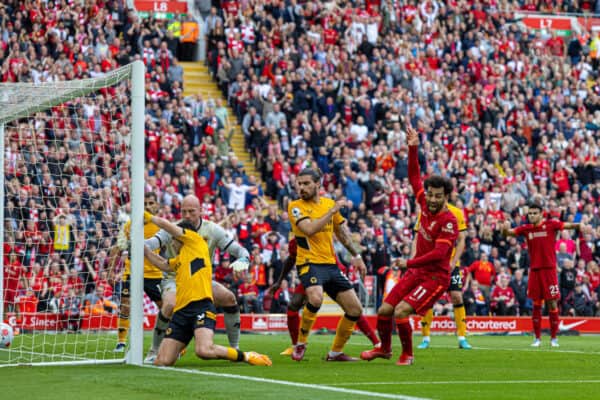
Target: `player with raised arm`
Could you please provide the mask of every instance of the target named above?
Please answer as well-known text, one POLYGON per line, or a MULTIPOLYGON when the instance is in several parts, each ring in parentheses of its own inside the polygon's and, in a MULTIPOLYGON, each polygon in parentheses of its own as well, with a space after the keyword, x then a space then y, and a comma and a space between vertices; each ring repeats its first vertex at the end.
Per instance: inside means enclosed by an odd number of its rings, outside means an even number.
MULTIPOLYGON (((294 347, 297 343, 299 332, 299 311, 306 301, 305 291, 303 286, 300 282, 296 287, 287 308, 287 320, 288 330, 293 345, 284 350, 280 355, 292 355, 294 347)), ((283 268, 277 280, 270 289, 271 294, 275 293, 279 288, 283 280, 289 273, 296 264, 297 250, 296 238, 292 238, 288 245, 288 256, 284 262, 283 268)), ((361 331, 372 342, 374 346, 379 346, 380 342, 376 334, 369 324, 365 316, 362 314, 356 324, 361 331)), ((336 259, 338 267, 344 274, 345 270, 345 266, 336 259)))
POLYGON ((305 289, 307 301, 303 311, 298 341, 292 354, 292 359, 299 362, 304 356, 308 337, 316 319, 318 311, 322 304, 324 291, 341 306, 345 313, 339 322, 331 349, 326 357, 326 361, 356 361, 358 360, 343 353, 343 347, 350 337, 358 320, 362 314, 362 307, 352 286, 337 266, 333 245, 333 233, 353 256, 353 261, 362 276, 367 271, 363 261, 360 257, 359 248, 353 241, 345 220, 339 211, 345 204, 345 200, 336 201, 319 195, 321 180, 320 172, 311 168, 305 168, 298 174, 297 183, 301 199, 290 202, 288 209, 292 230, 297 242, 297 265, 299 277, 305 289))
MULTIPOLYGON (((144 262, 144 291, 149 298, 153 301, 161 308, 165 307, 164 303, 174 302, 175 296, 175 289, 173 284, 165 286, 163 280, 163 272, 152 264, 144 262), (170 300, 163 302, 164 297, 170 300)), ((125 268, 122 278, 121 301, 119 308, 118 331, 118 341, 114 351, 119 352, 125 351, 129 325, 130 301, 130 261, 128 257, 125 261, 125 268)), ((130 234, 130 229, 131 221, 127 221, 124 225, 119 233, 116 245, 111 249, 109 257, 111 264, 110 270, 114 271, 116 258, 119 254, 129 250, 130 234)), ((145 210, 151 213, 156 213, 160 207, 155 193, 146 193, 144 197, 144 204, 145 210)), ((149 238, 156 234, 161 228, 149 222, 144 224, 144 237, 149 238)))
POLYGON ((505 236, 524 236, 526 240, 530 259, 530 268, 527 294, 533 301, 533 309, 532 316, 535 338, 532 347, 541 347, 541 333, 542 305, 545 300, 548 307, 551 335, 550 347, 559 347, 557 336, 559 328, 558 302, 560 295, 556 265, 557 265, 555 248, 557 232, 566 229, 581 229, 581 224, 564 222, 553 219, 545 219, 543 215, 543 201, 541 197, 535 197, 528 205, 527 215, 529 223, 511 229, 510 222, 506 221, 501 232, 505 236))
POLYGON ((172 237, 172 247, 177 256, 168 260, 153 252, 149 247, 145 246, 144 255, 148 261, 165 272, 174 272, 176 285, 176 299, 174 307, 174 313, 166 331, 166 335, 159 348, 154 364, 160 366, 169 366, 175 363, 180 353, 188 344, 193 336, 195 340, 195 352, 198 357, 204 359, 226 359, 231 361, 246 362, 252 365, 271 366, 270 357, 254 352, 244 352, 232 347, 226 347, 214 344, 214 331, 216 323, 216 309, 213 303, 212 288, 212 265, 208 246, 204 239, 194 231, 196 226, 185 220, 176 225, 164 219, 152 215, 146 212, 144 216, 144 220, 157 225, 172 237))
MULTIPOLYGON (((242 246, 222 227, 214 222, 202 219, 202 211, 199 199, 193 195, 188 195, 182 200, 181 211, 183 220, 190 222, 196 228, 196 232, 207 242, 211 257, 214 253, 215 249, 219 248, 222 252, 227 252, 237 260, 230 266, 236 271, 248 270, 249 262, 249 252, 242 246)), ((240 313, 235 294, 219 283, 214 280, 212 284, 215 306, 223 308, 225 326, 230 346, 236 349, 239 345, 240 327, 240 313)), ((146 362, 151 362, 157 351, 171 316, 173 303, 171 301, 170 306, 163 315, 164 319, 158 319, 154 331, 152 348, 146 358, 146 362)), ((160 230, 152 237, 144 242, 151 249, 158 249, 165 246, 169 246, 172 240, 171 234, 164 230, 160 230)))
MULTIPOLYGON (((466 339, 466 313, 462 296, 463 282, 462 272, 460 266, 460 261, 465 245, 467 225, 463 210, 449 203, 448 202, 447 206, 457 220, 459 233, 456 245, 454 248, 450 266, 455 266, 452 270, 448 291, 450 295, 453 306, 453 310, 456 327, 456 333, 458 340, 458 347, 461 349, 473 349, 466 339)), ((433 309, 429 309, 425 315, 421 318, 422 342, 418 347, 420 349, 429 349, 431 324, 433 320, 433 309)), ((416 241, 412 242, 412 257, 416 251, 416 241)), ((415 229, 417 233, 419 229, 420 214, 415 229)))
POLYGON ((422 314, 431 308, 448 287, 450 279, 450 261, 458 234, 457 220, 447 207, 447 202, 453 188, 452 183, 446 178, 433 174, 422 183, 418 159, 418 133, 411 127, 407 127, 407 140, 409 147, 408 170, 410 183, 421 210, 420 228, 417 234, 415 257, 409 260, 399 259, 399 267, 409 269, 385 298, 378 311, 377 326, 382 346, 361 353, 361 358, 368 361, 378 358, 391 358, 392 354, 391 340, 393 324, 392 317, 396 317, 396 324, 402 347, 402 352, 396 365, 411 365, 414 361, 412 345, 412 330, 408 317, 414 312, 422 314))

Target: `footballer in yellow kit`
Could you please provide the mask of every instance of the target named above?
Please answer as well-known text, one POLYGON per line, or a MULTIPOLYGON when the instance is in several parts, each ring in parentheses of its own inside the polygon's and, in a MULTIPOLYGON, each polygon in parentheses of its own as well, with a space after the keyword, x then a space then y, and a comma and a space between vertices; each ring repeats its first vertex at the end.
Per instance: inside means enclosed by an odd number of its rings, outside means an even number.
MULTIPOLYGON (((130 296, 130 283, 131 267, 129 257, 125 261, 125 266, 122 278, 121 299, 119 310, 118 331, 118 341, 114 351, 117 352, 124 352, 126 345, 126 341, 129 328, 130 296)), ((161 308, 162 302, 162 293, 163 289, 161 285, 163 278, 163 272, 158 268, 145 260, 144 263, 144 293, 161 308)), ((119 233, 116 246, 111 250, 110 258, 114 269, 114 261, 119 253, 124 252, 129 250, 130 242, 130 233, 131 221, 127 221, 119 233)), ((153 213, 158 212, 159 204, 155 193, 151 192, 145 194, 144 199, 144 207, 148 212, 153 213)), ((147 239, 152 237, 161 229, 156 225, 150 222, 144 224, 144 238, 147 239)))
POLYGON ((216 323, 216 308, 213 302, 212 283, 212 267, 207 243, 195 230, 194 226, 189 221, 183 221, 176 225, 162 218, 156 217, 146 213, 143 220, 154 223, 173 236, 173 249, 177 254, 174 258, 167 260, 152 251, 147 245, 144 249, 144 255, 147 260, 165 272, 175 272, 176 298, 173 317, 169 323, 164 340, 161 342, 154 364, 164 366, 173 365, 178 358, 181 351, 186 348, 191 339, 195 339, 195 352, 198 357, 204 359, 226 359, 232 361, 246 362, 252 365, 271 366, 271 361, 269 357, 255 352, 244 352, 231 347, 226 347, 214 344, 213 340, 216 323))
POLYGON ((366 268, 360 256, 360 248, 353 241, 345 220, 339 210, 345 206, 345 199, 333 200, 319 195, 322 177, 320 171, 310 168, 304 168, 298 175, 297 183, 300 199, 290 202, 288 209, 292 231, 296 239, 297 247, 296 262, 299 278, 305 289, 307 301, 303 311, 297 343, 290 357, 296 361, 302 360, 305 353, 308 337, 316 319, 323 300, 324 291, 341 306, 345 313, 340 320, 332 346, 326 357, 326 361, 356 361, 357 359, 344 354, 343 348, 353 332, 356 322, 362 314, 362 307, 351 284, 338 267, 333 246, 333 233, 354 257, 353 261, 359 272, 364 275, 366 268))
MULTIPOLYGON (((453 305, 453 310, 456 327, 456 332, 459 343, 459 348, 464 349, 472 349, 471 345, 466 341, 466 313, 462 297, 463 281, 462 272, 460 268, 460 258, 464 249, 467 226, 463 210, 460 208, 448 203, 447 206, 457 220, 459 235, 455 246, 452 253, 451 260, 454 264, 448 289, 453 305)), ((422 343, 417 347, 421 349, 429 348, 431 324, 433 320, 433 310, 431 309, 421 318, 422 334, 423 338, 422 343)), ((420 220, 420 215, 414 229, 418 231, 420 220)))

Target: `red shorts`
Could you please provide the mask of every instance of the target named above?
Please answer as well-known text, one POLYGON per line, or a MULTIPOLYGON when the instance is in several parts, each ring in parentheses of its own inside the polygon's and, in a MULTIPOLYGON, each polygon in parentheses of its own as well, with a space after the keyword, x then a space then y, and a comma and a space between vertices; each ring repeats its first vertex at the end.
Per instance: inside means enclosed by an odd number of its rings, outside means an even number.
POLYGON ((304 296, 305 294, 305 289, 302 283, 298 283, 296 287, 295 286, 294 294, 298 294, 304 296))
POLYGON ((385 297, 384 302, 389 304, 394 307, 402 301, 404 301, 411 305, 415 312, 423 316, 446 291, 448 287, 449 277, 437 276, 428 276, 413 274, 409 270, 392 289, 390 293, 385 297))
POLYGON ((547 268, 545 269, 535 269, 537 270, 530 269, 528 283, 528 297, 535 301, 544 300, 556 300, 560 299, 560 292, 558 284, 558 278, 556 270, 553 268, 547 268))

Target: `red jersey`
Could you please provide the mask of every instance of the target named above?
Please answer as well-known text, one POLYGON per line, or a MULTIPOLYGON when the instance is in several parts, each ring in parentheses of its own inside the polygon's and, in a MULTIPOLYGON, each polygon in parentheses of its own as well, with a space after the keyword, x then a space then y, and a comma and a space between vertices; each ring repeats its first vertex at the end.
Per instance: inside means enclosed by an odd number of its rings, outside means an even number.
POLYGON ((421 209, 420 224, 417 234, 416 253, 415 257, 407 262, 407 268, 419 268, 419 272, 426 275, 439 274, 450 275, 450 261, 458 234, 458 223, 453 214, 446 208, 435 214, 430 213, 426 203, 424 188, 421 180, 418 159, 417 146, 409 146, 409 157, 408 164, 409 180, 421 209))
POLYGON ((515 296, 514 292, 510 286, 505 287, 507 288, 502 288, 498 285, 496 285, 492 291, 491 296, 491 306, 494 307, 496 306, 498 302, 493 300, 493 299, 501 297, 507 298, 503 301, 507 304, 508 304, 515 301, 515 296))
POLYGON ((517 236, 523 236, 527 239, 528 250, 530 257, 531 270, 556 268, 556 254, 555 250, 556 244, 556 233, 564 228, 564 223, 557 220, 546 220, 537 225, 527 224, 515 228, 514 231, 517 236))
POLYGON ((475 260, 466 270, 473 275, 473 277, 480 285, 491 286, 495 272, 495 268, 491 262, 487 261, 475 260))

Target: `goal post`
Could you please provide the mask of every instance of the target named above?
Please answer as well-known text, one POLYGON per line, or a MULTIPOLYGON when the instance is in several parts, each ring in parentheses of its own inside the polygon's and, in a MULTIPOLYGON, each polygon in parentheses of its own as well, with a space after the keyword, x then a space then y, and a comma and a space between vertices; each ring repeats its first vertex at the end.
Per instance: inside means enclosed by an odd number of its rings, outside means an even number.
POLYGON ((0 213, 3 223, 0 227, 0 320, 10 323, 17 334, 8 349, 0 348, 0 367, 15 365, 58 365, 128 363, 141 366, 143 358, 143 237, 145 82, 145 69, 141 60, 91 78, 69 81, 0 83, 0 213), (119 229, 118 218, 126 213, 131 217, 130 331, 128 352, 113 353, 117 340, 115 332, 119 301, 119 286, 112 284, 116 275, 108 258, 119 229))

